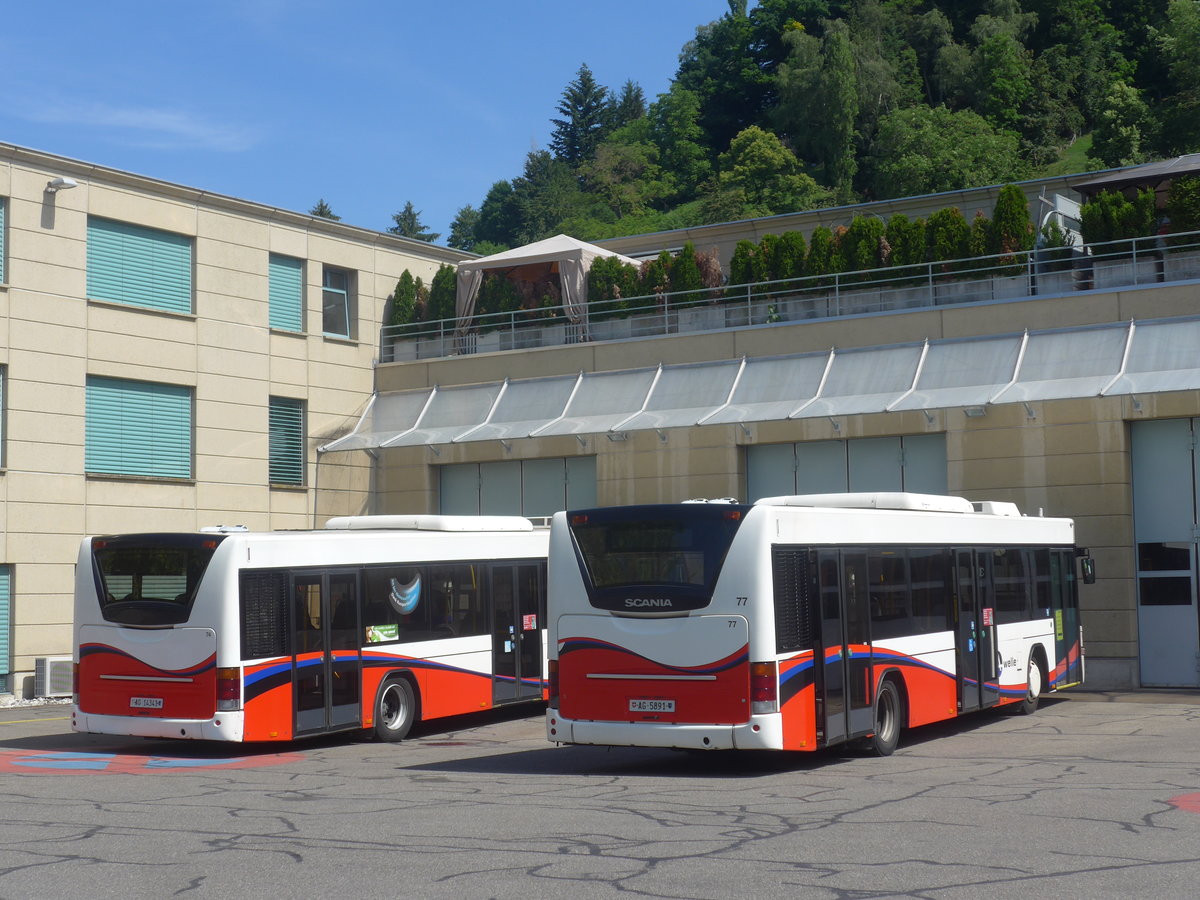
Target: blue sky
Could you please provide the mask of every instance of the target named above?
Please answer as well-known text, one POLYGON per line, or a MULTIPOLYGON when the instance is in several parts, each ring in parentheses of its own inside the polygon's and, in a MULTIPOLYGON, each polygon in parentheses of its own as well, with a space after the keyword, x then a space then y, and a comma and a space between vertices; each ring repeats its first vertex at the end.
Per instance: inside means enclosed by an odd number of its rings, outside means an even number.
POLYGON ((347 223, 384 231, 393 214, 411 199, 427 227, 447 237, 450 222, 463 204, 479 205, 494 181, 519 176, 528 151, 547 146, 561 93, 585 61, 601 84, 617 89, 629 78, 639 83, 650 100, 667 89, 682 47, 699 25, 718 19, 728 8, 726 0, 604 0, 600 3, 545 0, 417 2, 410 0, 91 0, 87 2, 7 2, 0 24, 0 58, 6 60, 0 86, 0 140, 289 210, 308 211, 322 196, 347 223))

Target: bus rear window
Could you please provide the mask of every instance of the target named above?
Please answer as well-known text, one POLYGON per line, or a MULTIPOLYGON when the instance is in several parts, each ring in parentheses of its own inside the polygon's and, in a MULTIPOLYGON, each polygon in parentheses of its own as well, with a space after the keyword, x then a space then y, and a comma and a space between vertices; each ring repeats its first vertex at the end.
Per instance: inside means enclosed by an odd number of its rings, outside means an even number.
POLYGON ((568 519, 590 591, 593 605, 607 609, 638 608, 630 598, 667 598, 675 601, 662 609, 693 609, 706 605, 734 536, 749 507, 724 504, 683 504, 569 512, 568 519))
POLYGON ((92 539, 93 566, 101 612, 105 620, 123 624, 154 626, 179 624, 187 621, 196 589, 222 535, 165 534, 161 535, 140 535, 92 539))

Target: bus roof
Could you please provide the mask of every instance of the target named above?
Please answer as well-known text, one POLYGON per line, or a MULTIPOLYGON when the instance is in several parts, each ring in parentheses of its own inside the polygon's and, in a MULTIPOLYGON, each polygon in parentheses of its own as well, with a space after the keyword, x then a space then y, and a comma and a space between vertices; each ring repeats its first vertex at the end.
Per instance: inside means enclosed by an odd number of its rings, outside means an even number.
POLYGON ((966 498, 905 492, 862 492, 858 493, 833 493, 761 498, 755 502, 756 506, 820 507, 848 509, 872 509, 964 513, 980 512, 995 515, 1020 516, 1019 512, 1014 504, 991 501, 976 505, 966 498))
POLYGON ((329 519, 324 528, 332 530, 401 530, 459 532, 531 532, 534 527, 530 520, 519 516, 467 516, 414 514, 408 515, 343 516, 329 519))

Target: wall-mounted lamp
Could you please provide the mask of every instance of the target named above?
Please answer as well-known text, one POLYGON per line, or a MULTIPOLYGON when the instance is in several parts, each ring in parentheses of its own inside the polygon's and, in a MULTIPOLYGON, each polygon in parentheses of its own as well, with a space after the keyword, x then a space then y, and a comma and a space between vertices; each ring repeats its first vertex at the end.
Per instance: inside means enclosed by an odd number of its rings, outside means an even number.
POLYGON ((1036 419, 1036 412, 1028 402, 1022 401, 1028 419, 1036 419))
POLYGON ((834 433, 840 433, 841 429, 840 424, 836 418, 830 416, 828 418, 832 426, 834 433))
POLYGON ((72 178, 60 176, 49 181, 46 186, 45 191, 48 193, 55 193, 61 190, 76 188, 79 184, 72 178))
POLYGON ((972 406, 964 408, 964 413, 966 417, 973 418, 982 417, 986 415, 987 411, 985 406, 972 406))
POLYGON ((628 434, 625 432, 611 432, 607 434, 608 440, 614 442, 622 442, 628 440, 628 434))
POLYGON ((661 429, 655 429, 660 442, 667 443, 668 439, 667 433, 661 429))

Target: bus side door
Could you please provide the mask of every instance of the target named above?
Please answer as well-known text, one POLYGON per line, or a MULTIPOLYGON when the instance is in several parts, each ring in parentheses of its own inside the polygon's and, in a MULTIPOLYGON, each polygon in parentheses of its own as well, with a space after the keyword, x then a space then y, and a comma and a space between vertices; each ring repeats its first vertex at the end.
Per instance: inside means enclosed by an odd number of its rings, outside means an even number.
POLYGON ((355 573, 298 574, 293 581, 293 633, 292 660, 295 703, 295 734, 301 734, 361 725, 361 684, 358 613, 358 579, 355 573))
POLYGON ((870 647, 867 563, 866 552, 858 550, 825 550, 818 553, 820 622, 820 640, 814 651, 814 662, 817 666, 817 690, 824 712, 825 746, 856 736, 869 733, 874 724, 872 651, 870 647))
POLYGON ((491 569, 493 678, 493 702, 497 704, 522 700, 534 700, 542 698, 544 605, 544 573, 537 563, 521 563, 516 565, 494 564, 491 569))
POLYGON ((957 549, 954 553, 954 601, 952 611, 956 641, 958 700, 959 711, 964 712, 994 706, 999 700, 996 638, 991 594, 990 557, 987 550, 957 549))

